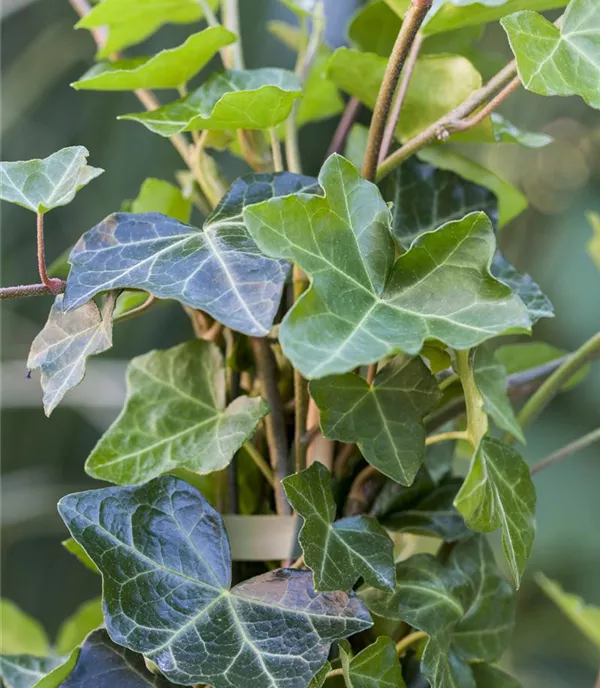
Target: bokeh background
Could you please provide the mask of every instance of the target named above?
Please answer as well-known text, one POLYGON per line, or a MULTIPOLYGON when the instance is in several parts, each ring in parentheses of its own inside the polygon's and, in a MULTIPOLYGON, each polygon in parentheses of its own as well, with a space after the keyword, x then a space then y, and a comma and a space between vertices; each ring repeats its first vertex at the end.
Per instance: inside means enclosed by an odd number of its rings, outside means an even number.
MULTIPOLYGON (((113 350, 91 362, 85 384, 67 396, 49 421, 42 413, 38 381, 25 378, 25 362, 31 342, 44 323, 52 301, 46 297, 2 304, 2 594, 42 621, 50 633, 82 602, 99 594, 99 579, 82 567, 59 544, 67 534, 56 512, 56 500, 65 493, 93 486, 82 465, 98 436, 117 415, 124 393, 124 371, 127 359, 154 348, 169 347, 191 336, 188 320, 176 304, 164 305, 115 329, 113 350)), ((85 145, 91 153, 90 163, 107 171, 68 206, 51 212, 46 222, 48 260, 53 261, 84 232, 128 199, 135 197, 144 178, 152 176, 171 181, 182 164, 169 143, 132 122, 116 122, 116 115, 139 109, 133 94, 76 92, 68 86, 91 65, 95 47, 87 31, 74 31, 75 16, 67 0, 3 0, 1 21, 2 101, 2 160, 41 158, 67 145, 85 145)), ((538 151, 509 146, 479 146, 470 152, 516 183, 528 195, 531 207, 503 231, 500 241, 504 252, 520 270, 531 273, 553 301, 558 316, 537 326, 534 336, 566 349, 574 349, 600 328, 600 274, 584 248, 592 233, 584 212, 600 209, 600 115, 576 98, 545 99, 520 91, 502 106, 502 112, 519 127, 551 134, 556 142, 538 151)), ((529 572, 542 571, 591 603, 600 604, 600 448, 589 449, 536 477, 538 496, 538 532, 529 572)), ((545 598, 529 576, 521 588, 517 629, 506 664, 528 688, 591 688, 600 658, 584 636, 545 598)), ((600 367, 598 363, 582 384, 557 399, 530 430, 524 454, 531 462, 600 425, 600 367)), ((293 16, 275 0, 240 0, 246 66, 293 66, 295 56, 264 30, 266 21, 276 18, 294 22, 293 16)), ((34 217, 22 208, 2 204, 2 286, 36 281, 34 217)), ((330 120, 303 129, 301 145, 305 171, 316 174, 336 124, 330 120)), ((508 58, 508 47, 501 28, 489 25, 477 47, 486 77, 508 58)), ((347 19, 361 3, 357 0, 329 0, 327 42, 334 47, 344 44, 347 19)), ((167 26, 132 54, 146 54, 180 43, 191 28, 167 26)), ((230 180, 242 171, 238 162, 223 160, 230 180)))

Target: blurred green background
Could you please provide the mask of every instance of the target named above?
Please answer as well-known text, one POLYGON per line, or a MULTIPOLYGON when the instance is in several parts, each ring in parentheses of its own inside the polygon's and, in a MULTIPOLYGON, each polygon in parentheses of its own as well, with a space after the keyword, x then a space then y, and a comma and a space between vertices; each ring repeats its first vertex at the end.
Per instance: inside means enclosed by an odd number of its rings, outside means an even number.
MULTIPOLYGON (((99 579, 78 564, 59 544, 67 536, 54 504, 65 493, 93 486, 82 466, 96 439, 117 414, 123 396, 126 359, 154 348, 171 346, 191 336, 188 320, 175 302, 116 328, 113 350, 91 362, 85 383, 70 394, 49 420, 43 416, 37 379, 26 380, 25 362, 31 341, 43 325, 52 301, 46 297, 2 304, 2 594, 42 621, 50 633, 83 601, 99 593, 99 579)), ((4 0, 2 7, 2 160, 41 158, 65 146, 82 144, 90 150, 90 163, 107 171, 67 207, 51 212, 46 221, 48 259, 52 262, 85 231, 135 195, 148 175, 171 181, 182 164, 169 143, 132 122, 116 122, 116 115, 139 109, 133 94, 76 92, 68 86, 91 65, 95 46, 86 31, 73 31, 75 16, 67 0, 4 0)), ((600 275, 584 248, 592 233, 583 213, 600 209, 600 116, 578 99, 545 99, 519 91, 501 110, 517 126, 551 134, 556 142, 541 150, 525 150, 514 146, 478 147, 473 153, 521 187, 529 197, 531 207, 503 231, 500 241, 505 253, 520 270, 532 274, 555 304, 556 319, 538 324, 534 337, 573 350, 600 328, 600 275)), ((528 573, 540 570, 590 602, 600 605, 600 448, 592 448, 536 477, 538 492, 537 540, 528 573)), ((521 588, 517 630, 506 665, 529 688, 591 688, 599 659, 593 647, 540 592, 529 576, 521 588)), ((525 456, 531 462, 600 425, 600 363, 582 384, 557 399, 529 432, 525 456)), ((294 19, 276 0, 240 0, 245 55, 248 66, 293 66, 294 56, 264 30, 269 18, 294 19)), ((34 217, 22 208, 2 204, 2 286, 36 281, 34 217)), ((306 172, 317 173, 336 123, 328 121, 303 129, 301 147, 306 172)), ((329 0, 327 40, 333 46, 344 45, 347 17, 361 4, 359 0, 329 0)), ((488 26, 476 48, 486 55, 485 77, 509 56, 505 36, 498 26, 488 26)), ((182 41, 191 28, 168 26, 134 53, 147 54, 182 41)), ((231 179, 241 172, 240 162, 224 159, 225 173, 231 179)))

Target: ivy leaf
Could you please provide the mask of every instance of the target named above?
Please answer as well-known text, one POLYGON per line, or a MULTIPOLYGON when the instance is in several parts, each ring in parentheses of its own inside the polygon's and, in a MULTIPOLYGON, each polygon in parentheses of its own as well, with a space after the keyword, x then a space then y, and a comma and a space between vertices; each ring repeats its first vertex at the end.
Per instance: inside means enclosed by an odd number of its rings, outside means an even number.
POLYGON ((62 149, 46 158, 26 161, 0 163, 0 199, 19 205, 36 213, 44 213, 56 207, 66 205, 72 201, 78 191, 101 174, 104 170, 86 165, 86 160, 89 154, 86 148, 79 145, 62 149))
POLYGON ((291 111, 294 101, 302 95, 301 83, 293 72, 275 68, 262 68, 253 70, 237 71, 231 70, 213 75, 195 91, 181 99, 149 112, 127 114, 118 118, 139 122, 153 132, 166 137, 185 131, 243 129, 247 130, 266 129, 273 127, 286 119, 291 111))
POLYGON ((138 214, 150 212, 158 212, 185 223, 189 222, 191 216, 192 204, 191 200, 185 197, 179 188, 163 180, 152 178, 148 178, 142 183, 138 197, 131 202, 131 212, 138 214))
POLYGON ((544 147, 550 144, 554 140, 551 136, 541 133, 523 131, 519 129, 497 112, 495 112, 490 115, 493 127, 494 137, 497 142, 518 144, 524 147, 536 149, 544 147))
POLYGON ((600 79, 600 8, 595 0, 571 0, 564 14, 561 29, 555 26, 541 15, 530 10, 518 12, 502 19, 501 23, 507 34, 512 50, 516 57, 519 75, 526 89, 542 95, 579 95, 592 107, 600 110, 600 96, 597 85, 600 79))
POLYGON ((71 84, 77 90, 115 91, 122 90, 179 88, 183 86, 213 58, 223 46, 236 42, 236 35, 221 26, 213 26, 192 35, 178 47, 164 50, 151 57, 143 57, 98 63, 87 72, 77 81, 71 84))
POLYGON ((496 359, 493 352, 484 346, 477 347, 473 364, 473 373, 477 387, 482 396, 484 403, 484 410, 500 428, 510 433, 523 444, 527 444, 523 432, 516 418, 510 401, 506 392, 506 371, 502 364, 496 359))
POLYGON ((502 543, 512 573, 518 587, 533 544, 535 529, 534 518, 536 499, 535 490, 527 465, 518 452, 507 445, 491 437, 484 437, 472 459, 470 470, 455 500, 455 506, 462 513, 469 528, 481 532, 491 532, 502 527, 502 543))
POLYGON ((78 560, 81 564, 94 573, 99 574, 99 570, 80 545, 72 538, 68 538, 61 543, 64 548, 78 560))
POLYGON ((589 254, 599 269, 600 269, 600 214, 592 212, 586 214, 591 226, 593 234, 592 238, 587 242, 587 249, 589 254))
POLYGON ((69 658, 49 656, 41 657, 30 655, 6 655, 0 656, 0 675, 2 679, 4 688, 57 688, 64 685, 63 681, 70 673, 75 663, 77 656, 77 652, 73 652, 69 658))
POLYGON ((71 253, 70 260, 73 267, 67 281, 64 306, 70 310, 86 302, 96 294, 117 287, 144 289, 160 298, 174 298, 187 305, 204 310, 227 326, 253 336, 265 336, 271 328, 279 303, 288 267, 281 261, 271 260, 263 255, 249 236, 241 213, 245 206, 276 196, 281 196, 299 191, 310 194, 319 191, 314 179, 288 173, 249 175, 235 181, 214 211, 206 220, 202 231, 155 213, 142 214, 116 213, 83 235, 71 253))
POLYGON ((348 28, 348 37, 352 45, 364 53, 372 53, 386 58, 390 55, 402 22, 396 13, 384 1, 378 0, 359 8, 350 21, 348 28))
POLYGON ((28 654, 40 656, 48 655, 50 648, 48 638, 43 628, 39 622, 24 612, 12 601, 5 599, 0 599, 0 655, 11 655, 28 654))
POLYGON ((239 397, 225 409, 226 384, 223 358, 217 346, 206 341, 194 340, 164 351, 154 351, 132 360, 127 371, 127 399, 122 412, 100 440, 86 461, 86 472, 93 477, 119 484, 136 485, 161 474, 184 467, 199 474, 207 474, 226 467, 242 444, 254 433, 259 422, 268 412, 268 405, 260 398, 239 397))
POLYGON ((67 655, 81 645, 90 632, 94 631, 103 624, 102 598, 95 598, 81 605, 75 612, 75 613, 64 622, 59 629, 55 645, 55 651, 60 655, 67 655))
MULTIPOLYGON (((105 58, 122 49, 141 42, 164 24, 169 23, 185 24, 199 21, 204 15, 202 4, 195 0, 105 0, 93 6, 90 12, 77 23, 76 28, 92 29, 106 27, 108 28, 107 40, 98 52, 98 56, 105 58)), ((218 5, 220 0, 207 0, 207 5, 214 11, 218 5)))
POLYGON ((221 517, 192 486, 178 479, 165 475, 137 488, 113 487, 66 496, 59 503, 59 511, 70 530, 102 571, 106 627, 113 641, 149 658, 170 681, 185 684, 208 683, 215 688, 247 688, 249 682, 275 688, 304 688, 325 663, 332 642, 371 626, 369 614, 353 593, 318 593, 313 589, 311 571, 277 570, 251 579, 229 589, 231 577, 231 556, 221 517))
POLYGON ((331 669, 331 664, 327 660, 324 665, 320 671, 315 675, 309 684, 307 688, 322 688, 327 678, 327 675, 331 669))
POLYGON ((69 390, 78 385, 84 377, 87 357, 107 351, 112 345, 112 316, 117 296, 111 292, 106 298, 101 312, 95 302, 91 301, 70 312, 65 312, 63 295, 57 295, 44 328, 33 341, 27 363, 28 369, 41 369, 44 411, 48 417, 69 390))
POLYGON ((488 270, 494 250, 495 240, 491 223, 483 213, 475 213, 419 238, 406 253, 394 262, 394 243, 390 233, 391 215, 376 186, 364 180, 349 162, 335 154, 327 160, 320 173, 319 181, 326 194, 324 198, 299 194, 258 204, 243 211, 246 225, 260 248, 269 256, 293 260, 313 278, 311 287, 287 314, 280 328, 280 340, 287 357, 308 380, 346 372, 359 365, 372 363, 399 351, 414 354, 418 353, 426 339, 436 339, 453 348, 468 348, 496 334, 528 330, 528 316, 520 299, 490 275, 488 270))
POLYGON ((310 383, 310 393, 321 412, 320 417, 323 433, 326 438, 346 442, 356 442, 366 460, 391 479, 404 485, 411 484, 423 460, 425 449, 425 430, 422 419, 435 408, 441 397, 437 382, 420 358, 406 359, 400 357, 395 359, 378 372, 373 384, 369 385, 361 376, 353 373, 328 377, 310 383))
POLYGON ((351 659, 342 647, 340 653, 347 688, 407 688, 402 676, 402 670, 398 658, 395 645, 391 638, 382 636, 351 659))
POLYGON ((315 462, 307 469, 282 480, 288 501, 304 520, 299 539, 306 564, 313 571, 316 589, 325 591, 350 590, 361 575, 371 586, 385 590, 394 590, 394 565, 392 541, 376 520, 365 516, 353 516, 334 521, 336 509, 328 471, 320 462, 315 462))
POLYGON ((521 688, 521 683, 497 667, 487 664, 473 664, 472 671, 475 682, 477 688, 521 688))

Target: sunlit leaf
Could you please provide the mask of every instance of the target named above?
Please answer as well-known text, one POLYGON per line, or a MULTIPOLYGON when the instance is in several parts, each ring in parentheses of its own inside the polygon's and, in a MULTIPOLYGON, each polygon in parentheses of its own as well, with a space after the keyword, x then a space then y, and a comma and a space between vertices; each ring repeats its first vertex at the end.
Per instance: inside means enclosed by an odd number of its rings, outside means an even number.
POLYGON ((127 374, 128 398, 120 415, 99 441, 86 462, 86 471, 94 477, 119 484, 134 485, 178 468, 186 468, 202 475, 225 468, 243 443, 252 436, 259 422, 268 412, 268 406, 259 398, 239 397, 226 408, 225 373, 222 356, 217 346, 208 342, 195 340, 164 351, 154 351, 131 360, 127 374))
POLYGON ((350 371, 358 365, 372 363, 400 350, 410 354, 418 353, 426 339, 434 338, 453 348, 468 348, 497 334, 528 330, 528 316, 521 300, 489 274, 489 265, 496 245, 491 223, 483 213, 476 213, 419 238, 406 253, 394 262, 394 243, 390 232, 391 214, 377 187, 363 179, 351 164, 340 156, 331 156, 324 165, 318 178, 326 197, 311 197, 301 194, 268 201, 245 209, 244 217, 249 230, 261 249, 269 256, 293 260, 313 278, 311 287, 287 314, 280 328, 280 341, 287 356, 306 378, 312 379, 350 371))
POLYGON ((78 560, 81 564, 94 573, 99 573, 98 569, 94 563, 83 549, 79 543, 72 538, 68 538, 61 543, 64 548, 78 560))
POLYGON ((163 180, 152 178, 148 178, 142 183, 138 197, 131 202, 131 212, 136 213, 158 212, 185 223, 189 222, 191 214, 192 204, 190 199, 185 197, 179 188, 163 180))
POLYGON ((537 149, 544 147, 552 142, 553 138, 547 134, 541 133, 524 131, 520 129, 496 112, 491 114, 494 136, 497 142, 502 143, 511 143, 518 144, 524 147, 537 149))
POLYGON ((236 35, 221 26, 214 26, 189 36, 185 42, 178 47, 164 50, 153 56, 117 60, 98 63, 71 85, 78 90, 121 90, 179 88, 183 86, 213 58, 223 46, 233 43, 236 39, 236 35))
POLYGON ((18 606, 8 599, 0 599, 0 655, 11 655, 28 654, 40 656, 47 655, 50 650, 48 638, 43 628, 39 622, 21 610, 18 606))
POLYGON ((588 212, 587 217, 590 223, 592 229, 593 235, 587 244, 587 250, 599 269, 600 269, 600 214, 592 212, 588 212))
POLYGON ((559 28, 530 8, 503 18, 501 22, 508 36, 511 47, 516 57, 520 78, 526 89, 542 95, 579 95, 592 107, 600 109, 600 93, 598 86, 600 79, 600 7, 596 0, 571 0, 566 10, 559 28))
POLYGON ((288 500, 304 521, 299 537, 306 564, 314 573, 315 589, 327 591, 350 590, 361 575, 371 586, 386 590, 394 590, 394 573, 393 542, 375 519, 364 516, 352 516, 335 521, 336 509, 328 471, 320 462, 315 462, 307 469, 284 479, 283 483, 288 500))
POLYGON ((102 601, 100 597, 89 601, 83 604, 60 626, 55 643, 55 651, 61 655, 68 655, 76 648, 81 645, 90 632, 95 630, 103 624, 102 601))
POLYGON ((407 688, 402 676, 402 671, 396 651, 395 645, 391 638, 382 636, 351 659, 341 647, 340 652, 345 681, 348 688, 407 688))
POLYGON ((521 683, 498 668, 487 664, 473 664, 472 671, 477 688, 521 688, 521 683))
POLYGON ((78 652, 74 652, 68 657, 49 656, 41 657, 30 655, 0 655, 0 675, 4 688, 57 688, 64 685, 64 681, 71 672, 77 657, 78 652))
MULTIPOLYGON (((202 4, 196 0, 104 0, 92 7, 91 11, 78 22, 77 28, 97 29, 108 28, 108 36, 98 53, 99 57, 107 57, 123 48, 139 43, 152 34, 165 23, 183 24, 195 22, 204 17, 202 4)), ((208 6, 215 11, 220 0, 206 0, 208 6)))
POLYGON ((198 89, 185 97, 152 111, 122 115, 120 119, 138 121, 155 133, 168 137, 183 131, 243 129, 250 130, 271 128, 285 120, 291 111, 294 101, 302 95, 299 79, 293 72, 275 68, 263 68, 252 70, 215 73, 198 89))
POLYGON ((175 221, 157 213, 140 214, 116 213, 83 235, 71 254, 70 261, 73 266, 68 279, 64 302, 67 309, 77 308, 98 293, 116 287, 144 289, 160 298, 174 298, 189 306, 204 310, 228 326, 250 335, 263 336, 270 330, 278 307, 288 267, 281 261, 269 259, 260 252, 246 230, 242 215, 244 206, 269 198, 301 191, 308 193, 319 191, 314 179, 286 173, 272 175, 249 175, 234 182, 215 210, 206 220, 202 230, 175 221))
POLYGON ((472 460, 469 472, 455 500, 455 506, 463 515, 467 524, 471 529, 481 532, 491 532, 501 527, 503 547, 513 576, 518 586, 533 545, 535 530, 534 518, 536 499, 535 489, 527 465, 518 452, 507 445, 491 437, 485 437, 481 442, 472 460))
POLYGON ((215 688, 246 688, 251 685, 279 688, 304 688, 325 662, 332 642, 371 626, 367 611, 353 594, 314 592, 311 571, 275 570, 230 588, 231 558, 221 517, 192 486, 178 479, 165 475, 137 488, 108 488, 66 496, 59 503, 59 510, 69 529, 102 571, 106 627, 113 641, 149 658, 170 681, 186 684, 208 683, 215 688))
POLYGON ((0 199, 17 204, 36 213, 44 213, 56 207, 66 205, 71 202, 79 190, 101 174, 104 170, 86 165, 86 161, 89 154, 86 148, 78 145, 60 150, 46 158, 26 161, 0 163, 0 199))
POLYGON ((65 312, 63 295, 57 296, 51 309, 47 322, 32 344, 27 363, 28 369, 41 369, 41 384, 43 391, 43 401, 45 413, 49 416, 68 391, 80 383, 85 374, 85 368, 88 357, 108 350, 112 345, 112 315, 115 305, 116 295, 112 292, 106 298, 101 312, 94 301, 84 302, 81 306, 70 312, 65 312))
POLYGON ((441 397, 436 380, 419 358, 405 360, 400 357, 387 364, 378 374, 371 385, 367 384, 362 376, 353 373, 328 377, 310 383, 310 393, 320 410, 321 427, 325 437, 334 440, 357 443, 365 459, 382 473, 406 486, 411 484, 424 457, 426 433, 423 424, 423 418, 434 409, 441 397))

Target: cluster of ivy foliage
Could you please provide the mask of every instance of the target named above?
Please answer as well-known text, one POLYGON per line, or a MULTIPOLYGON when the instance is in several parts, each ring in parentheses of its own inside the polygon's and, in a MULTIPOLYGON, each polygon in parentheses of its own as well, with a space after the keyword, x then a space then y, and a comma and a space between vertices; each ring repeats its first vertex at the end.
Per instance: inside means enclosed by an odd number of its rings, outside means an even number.
MULTIPOLYGON (((64 546, 102 578, 102 598, 80 608, 51 646, 39 625, 5 600, 1 676, 7 688, 93 688, 187 685, 221 688, 375 688, 514 688, 519 682, 497 667, 514 627, 515 597, 533 546, 536 497, 532 473, 514 445, 555 394, 579 380, 587 362, 600 350, 600 334, 571 354, 525 338, 502 343, 500 336, 530 334, 537 320, 554 316, 552 305, 532 278, 517 271, 497 249, 496 234, 528 204, 521 191, 461 153, 461 141, 543 147, 550 137, 520 130, 494 111, 519 86, 541 95, 578 95, 600 110, 600 4, 594 0, 374 0, 358 11, 347 28, 350 46, 333 51, 323 42, 325 14, 321 0, 281 0, 298 16, 298 26, 273 21, 268 30, 299 54, 296 69, 244 69, 236 0, 216 0, 104 0, 92 6, 72 1, 98 45, 97 63, 72 85, 76 90, 133 90, 146 110, 122 116, 173 142, 187 168, 174 183, 148 178, 137 197, 84 233, 55 273, 45 267, 43 218, 103 172, 87 164, 88 150, 70 146, 42 160, 1 163, 1 198, 31 210, 37 217, 40 284, 1 289, 3 298, 54 294, 47 323, 32 344, 28 367, 39 370, 47 416, 85 375, 86 360, 112 347, 113 325, 168 304, 186 308, 195 337, 171 349, 144 352, 129 363, 125 407, 86 460, 86 473, 113 486, 65 496, 57 507, 71 535, 64 546), (241 579, 221 514, 237 514, 242 540, 258 522, 264 539, 274 538, 291 518, 298 534, 253 577, 241 579), (307 123, 338 116, 341 123, 317 178, 303 175, 297 132, 307 123), (499 19, 516 58, 484 85, 473 45, 486 24, 499 19), (191 24, 205 18, 208 25, 180 45, 148 57, 124 58, 119 52, 141 42, 166 23, 191 24), (252 171, 230 183, 222 178, 212 150, 243 158, 252 171), (215 57, 224 65, 189 92, 187 84, 215 57), (500 530, 506 563, 497 562, 485 535, 500 530), (359 107, 374 111, 368 127, 354 122, 359 107), (565 7, 554 25, 537 12, 565 7), (205 217, 200 228, 189 224, 193 211, 205 217), (161 105, 153 92, 161 88, 168 94, 161 105)), ((576 617, 576 604, 549 581, 542 583, 576 617)), ((600 437, 596 430, 561 456, 600 437)), ((598 238, 589 252, 598 259, 598 238)))

